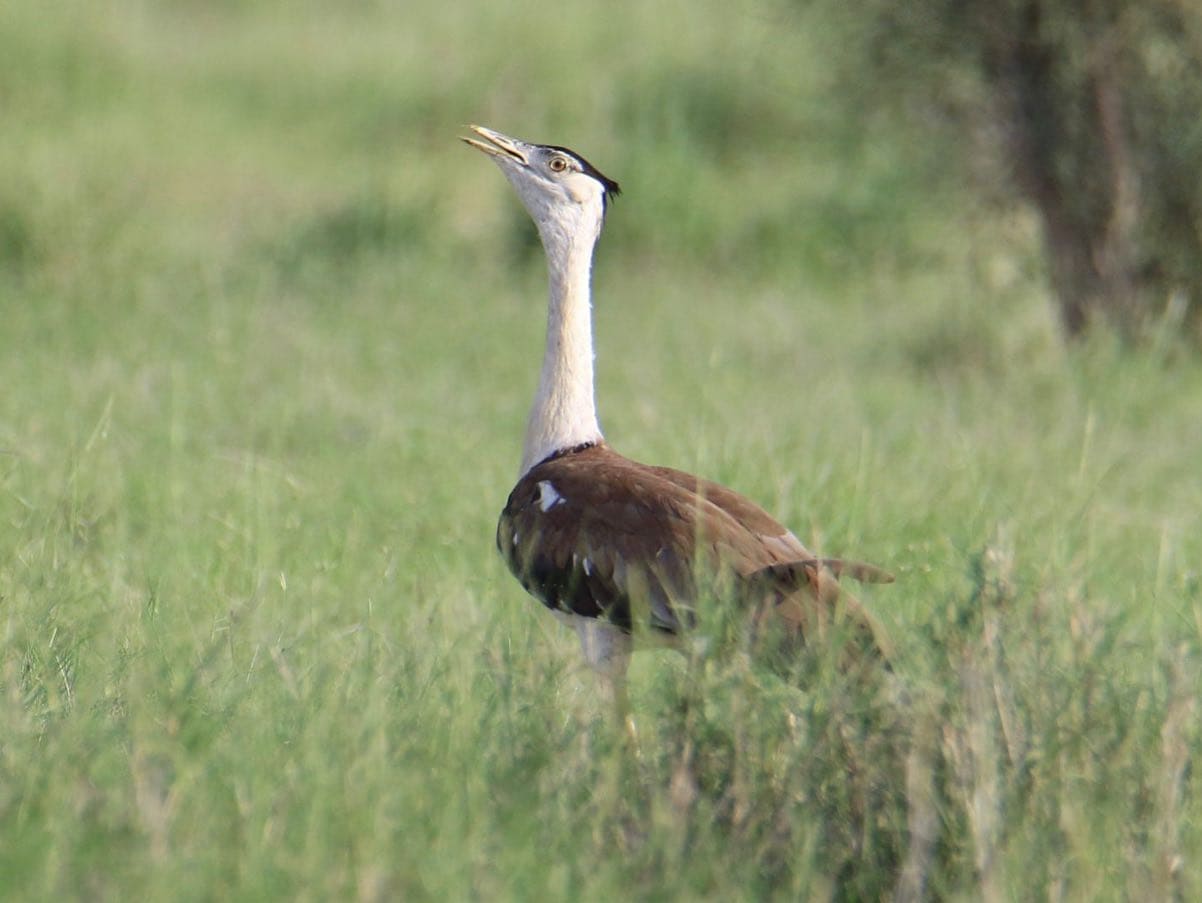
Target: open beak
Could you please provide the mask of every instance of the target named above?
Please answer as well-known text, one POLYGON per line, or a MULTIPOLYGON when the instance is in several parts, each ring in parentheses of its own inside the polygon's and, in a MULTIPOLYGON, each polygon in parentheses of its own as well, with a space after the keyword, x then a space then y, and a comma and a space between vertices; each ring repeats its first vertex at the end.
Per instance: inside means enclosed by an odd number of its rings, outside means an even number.
POLYGON ((460 138, 465 143, 489 155, 514 161, 524 166, 528 165, 528 158, 525 149, 529 146, 523 142, 487 128, 476 125, 469 125, 468 129, 486 140, 480 141, 467 137, 460 138))

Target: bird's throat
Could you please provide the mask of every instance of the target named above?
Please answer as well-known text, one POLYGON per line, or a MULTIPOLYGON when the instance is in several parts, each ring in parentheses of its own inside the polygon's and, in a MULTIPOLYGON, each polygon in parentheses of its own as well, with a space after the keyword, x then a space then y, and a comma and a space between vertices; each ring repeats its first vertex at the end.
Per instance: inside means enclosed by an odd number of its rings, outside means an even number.
POLYGON ((550 290, 545 353, 538 387, 528 421, 521 467, 522 474, 554 452, 602 439, 595 404, 590 288, 593 243, 564 242, 558 247, 544 236, 548 257, 550 290))

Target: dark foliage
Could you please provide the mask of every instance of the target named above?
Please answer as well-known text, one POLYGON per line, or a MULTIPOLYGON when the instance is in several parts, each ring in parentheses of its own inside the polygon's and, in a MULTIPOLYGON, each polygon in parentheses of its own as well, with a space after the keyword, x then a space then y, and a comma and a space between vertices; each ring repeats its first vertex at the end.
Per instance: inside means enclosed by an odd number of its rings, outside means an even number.
POLYGON ((1136 3, 1123 0, 924 0, 904 5, 870 0, 833 13, 845 17, 851 49, 845 71, 866 101, 909 112, 950 127, 949 152, 959 154, 964 171, 1001 177, 1010 195, 1033 207, 1039 219, 1048 272, 1064 334, 1073 339, 1100 322, 1135 341, 1166 329, 1202 341, 1202 183, 1195 164, 1202 154, 1202 8, 1176 0, 1136 3))

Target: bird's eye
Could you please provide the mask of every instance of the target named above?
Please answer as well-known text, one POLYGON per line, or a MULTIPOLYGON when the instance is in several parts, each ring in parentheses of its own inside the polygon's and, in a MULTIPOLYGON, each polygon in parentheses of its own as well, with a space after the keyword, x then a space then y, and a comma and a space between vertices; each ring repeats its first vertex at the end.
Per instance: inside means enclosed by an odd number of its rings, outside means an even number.
POLYGON ((568 162, 566 158, 562 156, 556 156, 551 158, 548 165, 553 172, 564 172, 568 167, 568 162))

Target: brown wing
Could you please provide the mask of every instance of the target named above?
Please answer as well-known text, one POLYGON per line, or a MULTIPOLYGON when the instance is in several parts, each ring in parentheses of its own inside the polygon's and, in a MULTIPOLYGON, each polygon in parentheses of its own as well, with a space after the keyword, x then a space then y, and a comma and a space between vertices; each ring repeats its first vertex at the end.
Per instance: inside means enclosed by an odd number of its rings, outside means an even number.
POLYGON ((731 515, 747 530, 762 537, 779 540, 782 548, 788 548, 792 558, 804 558, 813 557, 788 529, 757 505, 738 493, 720 484, 671 468, 655 466, 644 468, 652 473, 684 489, 691 494, 703 497, 731 515))
MULTIPOLYGON (((497 545, 511 570, 527 590, 551 609, 591 617, 602 617, 629 631, 634 627, 634 609, 645 608, 645 624, 674 635, 691 623, 691 603, 696 594, 693 570, 698 521, 705 518, 693 495, 599 445, 544 462, 527 473, 512 491, 498 524, 497 545)), ((710 519, 722 516, 715 507, 710 519)))
POLYGON ((797 575, 811 573, 807 566, 818 560, 837 577, 847 575, 860 582, 881 583, 893 582, 894 578, 889 572, 868 563, 836 558, 818 559, 806 549, 793 533, 757 505, 738 493, 720 484, 680 471, 664 467, 648 467, 656 474, 712 502, 735 518, 743 527, 758 536, 774 559, 774 567, 767 572, 779 577, 785 585, 800 586, 797 575))
POLYGON ((857 576, 888 576, 872 566, 816 559, 787 529, 753 503, 728 488, 674 470, 637 464, 600 445, 558 456, 536 466, 522 478, 512 492, 498 524, 497 546, 521 585, 551 609, 608 620, 628 631, 643 624, 673 635, 693 624, 698 574, 717 580, 728 579, 748 604, 779 612, 798 632, 806 632, 808 618, 797 616, 816 606, 831 608, 839 595, 836 578, 842 570, 857 576))

